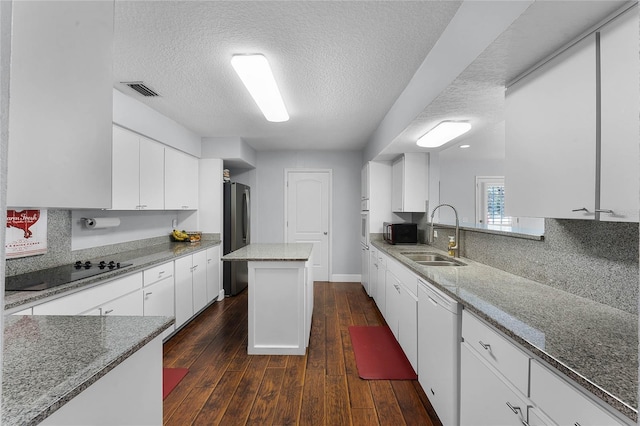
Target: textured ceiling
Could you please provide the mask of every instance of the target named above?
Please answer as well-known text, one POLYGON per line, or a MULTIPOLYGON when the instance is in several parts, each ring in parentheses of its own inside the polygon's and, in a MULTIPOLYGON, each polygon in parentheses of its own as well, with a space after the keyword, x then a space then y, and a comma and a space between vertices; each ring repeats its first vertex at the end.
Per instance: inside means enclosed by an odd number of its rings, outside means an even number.
POLYGON ((289 149, 319 149, 360 150, 409 81, 458 8, 460 3, 452 1, 320 2, 292 1, 277 2, 211 1, 120 1, 116 2, 114 81, 115 87, 204 137, 240 137, 258 150, 289 149), (229 62, 233 53, 264 53, 270 62, 292 119, 284 123, 270 123, 265 120, 233 72, 229 62), (119 82, 142 80, 160 94, 160 98, 143 98, 119 82))
POLYGON ((406 127, 383 152, 379 159, 391 159, 403 152, 419 152, 428 150, 416 146, 415 141, 442 120, 464 120, 472 123, 473 128, 469 133, 434 151, 455 150, 455 158, 504 158, 504 126, 500 124, 504 119, 504 86, 554 52, 571 42, 620 8, 634 2, 618 1, 588 1, 536 1, 434 101, 406 127), (457 147, 463 143, 471 143, 471 148, 462 150, 457 147))

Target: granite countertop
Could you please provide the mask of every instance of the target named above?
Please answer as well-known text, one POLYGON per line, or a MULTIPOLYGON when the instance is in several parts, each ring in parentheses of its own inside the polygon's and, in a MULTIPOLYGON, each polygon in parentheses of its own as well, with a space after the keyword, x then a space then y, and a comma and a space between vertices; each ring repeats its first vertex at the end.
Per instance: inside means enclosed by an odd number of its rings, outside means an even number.
MULTIPOLYGON (((168 242, 108 255, 108 258, 118 262, 130 262, 131 266, 106 272, 102 274, 48 289, 39 291, 5 291, 5 311, 23 306, 25 307, 32 303, 55 295, 98 284, 106 280, 131 274, 165 262, 197 252, 220 244, 220 240, 207 240, 194 243, 174 242, 168 242)), ((6 277, 7 280, 28 278, 29 274, 23 274, 12 277, 6 277)), ((37 271, 38 275, 44 271, 37 271)), ((96 259, 88 259, 93 261, 96 259)))
POLYGON ((2 389, 2 424, 6 426, 19 425, 36 425, 159 335, 175 321, 172 317, 62 316, 25 316, 5 316, 2 389))
POLYGON ((222 261, 305 261, 309 259, 312 253, 313 245, 309 243, 283 243, 279 244, 251 244, 228 254, 222 257, 222 261))
POLYGON ((400 253, 426 251, 447 254, 428 245, 396 246, 381 241, 372 241, 373 245, 399 261, 418 275, 461 302, 465 308, 477 314, 529 350, 577 382, 589 391, 631 419, 637 421, 638 394, 638 316, 630 313, 529 280, 465 258, 460 258, 467 266, 449 267, 432 267, 419 265, 400 253))

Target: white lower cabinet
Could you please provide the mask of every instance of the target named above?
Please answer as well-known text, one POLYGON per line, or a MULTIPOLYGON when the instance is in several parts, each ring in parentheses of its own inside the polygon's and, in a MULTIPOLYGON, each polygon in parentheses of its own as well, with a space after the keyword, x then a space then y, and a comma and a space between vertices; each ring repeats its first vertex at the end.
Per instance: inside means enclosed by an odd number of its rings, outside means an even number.
POLYGON ((418 342, 417 319, 417 297, 409 291, 403 286, 400 287, 399 312, 398 318, 399 322, 398 328, 399 340, 400 345, 415 371, 418 371, 418 342))
POLYGON ((200 251, 192 255, 192 267, 193 289, 193 313, 197 313, 206 306, 208 302, 207 295, 207 258, 206 251, 200 251))
POLYGON ((378 251, 377 272, 377 278, 376 282, 377 288, 374 297, 374 299, 379 310, 382 315, 385 316, 386 308, 386 256, 379 252, 378 251))
POLYGON ((526 420, 528 405, 526 401, 526 397, 505 380, 482 358, 464 342, 461 346, 461 386, 460 393, 461 403, 460 426, 485 426, 506 425, 522 426, 526 420))
POLYGON ((537 361, 533 360, 531 364, 530 398, 540 410, 546 414, 556 423, 560 425, 564 424, 586 426, 621 425, 625 424, 614 417, 590 399, 581 391, 537 361))
MULTIPOLYGON (((174 316, 175 312, 174 305, 175 301, 174 288, 174 263, 172 261, 144 271, 143 306, 143 316, 174 316)), ((162 337, 165 338, 172 334, 175 329, 175 324, 164 331, 162 337)))
POLYGON ((206 251, 201 251, 175 260, 175 305, 176 329, 180 327, 185 323, 196 313, 206 306, 207 300, 206 251))
POLYGON ((88 313, 90 310, 97 309, 107 303, 125 295, 133 292, 142 288, 142 273, 137 273, 125 277, 110 281, 104 283, 90 288, 73 293, 33 307, 33 315, 76 315, 88 313))
POLYGON ((104 316, 108 315, 113 316, 143 316, 143 308, 141 303, 142 297, 142 290, 138 289, 138 290, 105 303, 100 306, 82 314, 83 315, 100 315, 104 316))
POLYGON ((400 288, 401 284, 399 280, 391 271, 387 270, 386 273, 386 297, 384 316, 387 323, 397 340, 399 337, 399 318, 401 302, 401 292, 400 288))
POLYGON ((378 252, 370 245, 369 275, 369 287, 370 295, 377 303, 377 292, 378 270, 378 252))
POLYGON ((206 250, 206 286, 207 304, 220 296, 221 288, 220 269, 220 246, 215 246, 206 250))

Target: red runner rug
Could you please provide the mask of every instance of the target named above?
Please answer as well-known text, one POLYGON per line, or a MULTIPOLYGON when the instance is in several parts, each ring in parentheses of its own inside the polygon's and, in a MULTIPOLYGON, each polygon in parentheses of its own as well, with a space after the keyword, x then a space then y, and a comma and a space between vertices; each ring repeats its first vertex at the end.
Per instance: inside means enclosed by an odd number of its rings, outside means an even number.
POLYGON ((188 372, 188 368, 163 368, 163 401, 169 394, 186 375, 188 372))
POLYGON ((375 380, 416 380, 417 376, 405 354, 388 326, 350 326, 349 329, 357 367, 359 375, 362 379, 375 380))

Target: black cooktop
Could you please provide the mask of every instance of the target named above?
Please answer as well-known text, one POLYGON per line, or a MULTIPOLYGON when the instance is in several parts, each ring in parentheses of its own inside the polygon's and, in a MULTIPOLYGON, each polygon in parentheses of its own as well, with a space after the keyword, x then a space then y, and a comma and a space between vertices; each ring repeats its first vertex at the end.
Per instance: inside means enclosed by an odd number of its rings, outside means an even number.
POLYGON ((94 263, 89 261, 83 262, 79 261, 74 264, 61 266, 19 275, 6 277, 5 284, 5 291, 40 291, 97 275, 114 270, 124 268, 132 265, 132 263, 123 263, 112 261, 101 261, 94 263))

